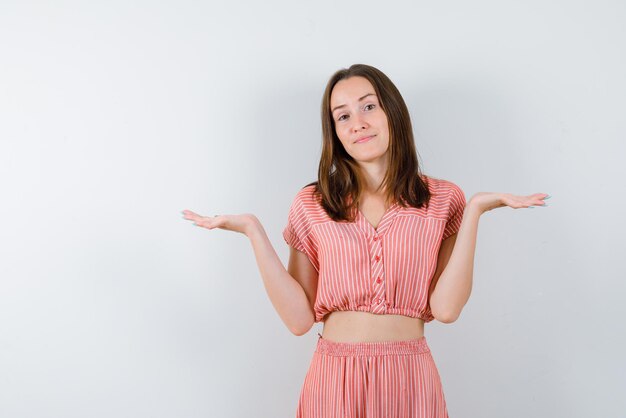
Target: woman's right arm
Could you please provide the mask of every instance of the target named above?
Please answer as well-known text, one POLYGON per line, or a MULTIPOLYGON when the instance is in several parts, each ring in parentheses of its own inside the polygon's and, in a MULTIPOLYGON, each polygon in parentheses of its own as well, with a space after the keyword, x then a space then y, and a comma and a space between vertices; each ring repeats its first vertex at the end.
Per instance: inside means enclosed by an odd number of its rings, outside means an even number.
POLYGON ((256 217, 252 216, 245 233, 249 237, 264 284, 267 293, 274 307, 285 324, 294 335, 301 336, 308 332, 314 324, 314 313, 312 308, 317 280, 317 273, 311 264, 306 255, 291 248, 289 264, 289 271, 286 270, 271 243, 261 223, 256 217))
POLYGON ((212 217, 205 217, 188 210, 182 210, 184 218, 193 221, 195 225, 209 229, 219 228, 244 234, 250 239, 265 288, 274 307, 285 324, 292 333, 298 336, 305 334, 314 324, 314 313, 312 308, 315 298, 317 282, 317 272, 305 254, 291 248, 288 273, 275 251, 261 223, 253 214, 219 215, 212 217))

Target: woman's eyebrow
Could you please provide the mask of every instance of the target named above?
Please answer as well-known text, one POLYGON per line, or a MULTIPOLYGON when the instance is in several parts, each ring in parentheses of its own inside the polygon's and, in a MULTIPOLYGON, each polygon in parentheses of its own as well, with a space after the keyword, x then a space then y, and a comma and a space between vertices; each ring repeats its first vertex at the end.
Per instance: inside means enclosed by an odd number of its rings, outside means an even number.
MULTIPOLYGON (((360 102, 367 97, 371 95, 372 96, 377 96, 373 93, 368 93, 357 100, 360 102)), ((331 113, 335 113, 333 112, 338 109, 347 106, 344 104, 337 106, 332 109, 331 112, 331 113)))

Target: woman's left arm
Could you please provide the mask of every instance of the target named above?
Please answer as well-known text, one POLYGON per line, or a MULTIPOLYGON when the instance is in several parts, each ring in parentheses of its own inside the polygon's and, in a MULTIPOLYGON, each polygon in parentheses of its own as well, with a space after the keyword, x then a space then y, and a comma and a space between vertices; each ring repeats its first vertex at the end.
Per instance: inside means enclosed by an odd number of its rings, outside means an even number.
POLYGON ((480 192, 474 195, 466 205, 458 232, 452 235, 442 242, 439 252, 437 270, 431 284, 430 298, 429 302, 433 316, 440 322, 450 323, 455 321, 468 300, 472 289, 473 268, 479 218, 484 213, 495 208, 507 206, 517 209, 530 207, 534 205, 541 206, 547 206, 544 201, 550 195, 539 193, 527 196, 520 196, 503 193, 480 192))

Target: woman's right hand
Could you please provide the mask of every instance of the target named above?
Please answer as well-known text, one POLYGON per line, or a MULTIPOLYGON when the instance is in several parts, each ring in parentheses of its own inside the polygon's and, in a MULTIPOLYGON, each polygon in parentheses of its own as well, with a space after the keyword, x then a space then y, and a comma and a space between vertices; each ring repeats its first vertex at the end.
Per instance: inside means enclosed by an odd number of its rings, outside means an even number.
POLYGON ((216 215, 212 217, 205 217, 188 210, 182 210, 184 218, 193 221, 195 225, 209 229, 219 228, 241 233, 247 235, 250 230, 258 220, 254 215, 249 213, 236 215, 216 215))

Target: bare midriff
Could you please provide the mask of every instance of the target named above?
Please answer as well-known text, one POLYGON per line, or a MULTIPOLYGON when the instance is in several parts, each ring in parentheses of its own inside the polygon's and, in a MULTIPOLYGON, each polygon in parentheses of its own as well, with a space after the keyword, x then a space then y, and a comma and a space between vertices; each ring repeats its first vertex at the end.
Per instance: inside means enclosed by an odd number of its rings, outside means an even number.
POLYGON ((420 338, 424 335, 424 321, 419 318, 414 318, 402 315, 384 314, 375 314, 367 312, 357 311, 334 311, 327 315, 323 328, 322 338, 332 341, 339 342, 363 342, 386 341, 408 340, 420 338))

